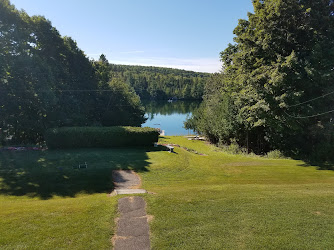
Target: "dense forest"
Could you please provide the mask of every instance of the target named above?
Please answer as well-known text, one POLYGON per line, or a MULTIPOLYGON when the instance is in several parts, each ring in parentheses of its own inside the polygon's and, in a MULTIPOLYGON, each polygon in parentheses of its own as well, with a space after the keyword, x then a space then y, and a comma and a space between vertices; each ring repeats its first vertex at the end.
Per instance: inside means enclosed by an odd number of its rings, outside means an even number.
POLYGON ((108 80, 116 78, 125 82, 135 89, 136 93, 143 99, 152 99, 161 100, 174 98, 181 99, 202 99, 205 82, 210 75, 207 73, 201 73, 176 69, 146 66, 117 65, 108 63, 109 75, 108 80))
POLYGON ((225 144, 236 143, 250 151, 257 153, 263 153, 273 150, 280 150, 290 155, 304 156, 323 160, 333 157, 334 142, 333 119, 334 95, 334 2, 329 0, 265 0, 253 0, 254 13, 248 13, 248 20, 240 20, 234 31, 234 44, 230 44, 221 54, 223 69, 222 73, 213 75, 207 82, 205 87, 204 104, 192 118, 186 122, 186 126, 206 135, 212 142, 225 144))
POLYGON ((113 79, 105 84, 100 84, 100 77, 94 64, 86 57, 84 53, 70 37, 62 37, 50 21, 41 16, 29 16, 23 11, 19 11, 7 0, 0 0, 0 133, 0 144, 6 138, 12 138, 12 142, 22 143, 43 141, 44 131, 51 127, 97 125, 101 126, 122 125, 140 126, 145 120, 144 115, 144 110, 141 104, 140 99, 131 86, 119 79, 113 79))
POLYGON ((189 71, 156 67, 134 66, 129 66, 111 65, 111 71, 113 76, 122 79, 133 87, 138 95, 143 99, 168 99, 172 98, 183 99, 202 99, 205 82, 210 74, 206 73, 200 73, 189 71))
POLYGON ((98 61, 93 62, 99 69, 102 81, 107 82, 114 78, 119 79, 123 82, 125 82, 135 89, 136 93, 143 99, 149 99, 162 100, 174 98, 179 99, 184 99, 188 100, 193 99, 202 99, 205 83, 210 75, 209 73, 201 73, 177 69, 166 68, 147 66, 138 66, 120 65, 110 64, 104 55, 102 55, 98 61))

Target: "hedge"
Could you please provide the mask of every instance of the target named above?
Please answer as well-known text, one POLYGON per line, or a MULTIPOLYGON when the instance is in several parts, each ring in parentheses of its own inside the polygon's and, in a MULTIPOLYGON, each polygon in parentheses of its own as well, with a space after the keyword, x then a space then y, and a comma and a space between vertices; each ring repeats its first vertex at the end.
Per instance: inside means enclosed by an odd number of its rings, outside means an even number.
POLYGON ((101 148, 131 146, 151 146, 153 143, 158 141, 159 134, 156 129, 145 127, 146 128, 136 127, 118 127, 66 127, 47 129, 45 136, 46 143, 49 149, 78 148, 90 148, 97 147, 101 148))

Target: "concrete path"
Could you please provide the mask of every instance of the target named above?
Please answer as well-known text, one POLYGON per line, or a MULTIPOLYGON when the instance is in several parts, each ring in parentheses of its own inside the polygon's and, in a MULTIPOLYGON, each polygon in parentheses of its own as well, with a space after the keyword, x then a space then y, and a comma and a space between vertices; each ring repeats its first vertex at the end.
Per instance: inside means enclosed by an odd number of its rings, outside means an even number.
POLYGON ((150 250, 149 227, 148 221, 149 217, 146 214, 146 203, 142 197, 126 197, 119 199, 118 204, 118 208, 120 216, 117 220, 117 229, 116 234, 113 238, 113 244, 115 250, 150 250))
POLYGON ((130 170, 113 170, 112 175, 115 187, 114 194, 135 194, 146 193, 146 190, 138 188, 141 186, 141 180, 140 178, 134 171, 130 170))

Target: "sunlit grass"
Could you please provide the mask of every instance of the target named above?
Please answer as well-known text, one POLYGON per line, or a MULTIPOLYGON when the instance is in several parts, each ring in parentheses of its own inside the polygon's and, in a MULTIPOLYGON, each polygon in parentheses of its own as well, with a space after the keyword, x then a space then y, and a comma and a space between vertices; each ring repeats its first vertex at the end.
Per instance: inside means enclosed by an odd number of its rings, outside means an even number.
POLYGON ((14 152, 0 151, 0 249, 108 249, 112 247, 111 240, 115 225, 114 220, 117 214, 117 197, 108 196, 113 189, 111 173, 113 169, 134 169, 139 172, 146 171, 148 166, 146 148, 134 148, 132 149, 99 149, 67 150, 14 152), (78 164, 87 163, 88 169, 78 169, 78 164))
POLYGON ((105 194, 96 194, 98 195, 80 196, 73 198, 55 198, 48 200, 30 199, 7 197, 0 197, 0 219, 1 223, 0 232, 0 249, 67 249, 106 249, 110 248, 110 238, 113 233, 114 219, 117 201, 115 197, 109 197, 105 194))
POLYGON ((190 141, 182 137, 163 137, 160 142, 177 144, 207 155, 203 156, 175 147, 175 153, 169 153, 162 148, 102 149, 64 150, 37 152, 1 152, 0 165, 1 190, 0 201, 0 248, 17 249, 25 248, 32 249, 68 248, 72 249, 110 249, 114 226, 114 220, 117 215, 116 207, 118 197, 109 197, 108 193, 113 189, 111 174, 112 169, 135 169, 143 178, 143 188, 156 194, 148 194, 143 196, 147 201, 148 214, 153 215, 154 219, 151 223, 151 239, 153 249, 331 249, 334 243, 334 171, 320 170, 316 166, 312 167, 303 162, 289 159, 271 159, 255 156, 232 155, 225 153, 213 146, 201 141, 190 141), (87 162, 88 169, 76 169, 77 164, 87 162))
POLYGON ((165 152, 149 155, 152 162, 158 163, 152 164, 151 171, 142 174, 145 188, 156 193, 147 197, 149 213, 156 217, 151 225, 153 249, 330 249, 334 244, 334 176, 334 172, 319 170, 315 167, 306 167, 303 161, 267 159, 266 158, 225 154, 214 147, 198 141, 190 141, 181 137, 171 137, 163 139, 168 143, 175 143, 204 153, 209 156, 201 156, 193 154, 179 148, 175 148, 175 155, 165 152))

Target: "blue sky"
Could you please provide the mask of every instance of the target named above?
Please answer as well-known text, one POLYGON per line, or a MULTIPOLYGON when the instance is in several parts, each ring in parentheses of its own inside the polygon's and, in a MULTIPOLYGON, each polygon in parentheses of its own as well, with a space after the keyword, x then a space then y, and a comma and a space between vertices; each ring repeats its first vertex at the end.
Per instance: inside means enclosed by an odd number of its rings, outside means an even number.
POLYGON ((76 40, 80 48, 91 58, 98 58, 101 53, 105 54, 111 63, 138 65, 147 65, 178 68, 203 72, 216 72, 220 70, 221 64, 219 60, 219 53, 226 48, 227 44, 233 41, 233 30, 241 18, 247 18, 247 12, 253 12, 251 0, 141 0, 41 0, 10 0, 19 9, 23 9, 30 15, 42 15, 49 19, 63 36, 69 36, 76 40))

